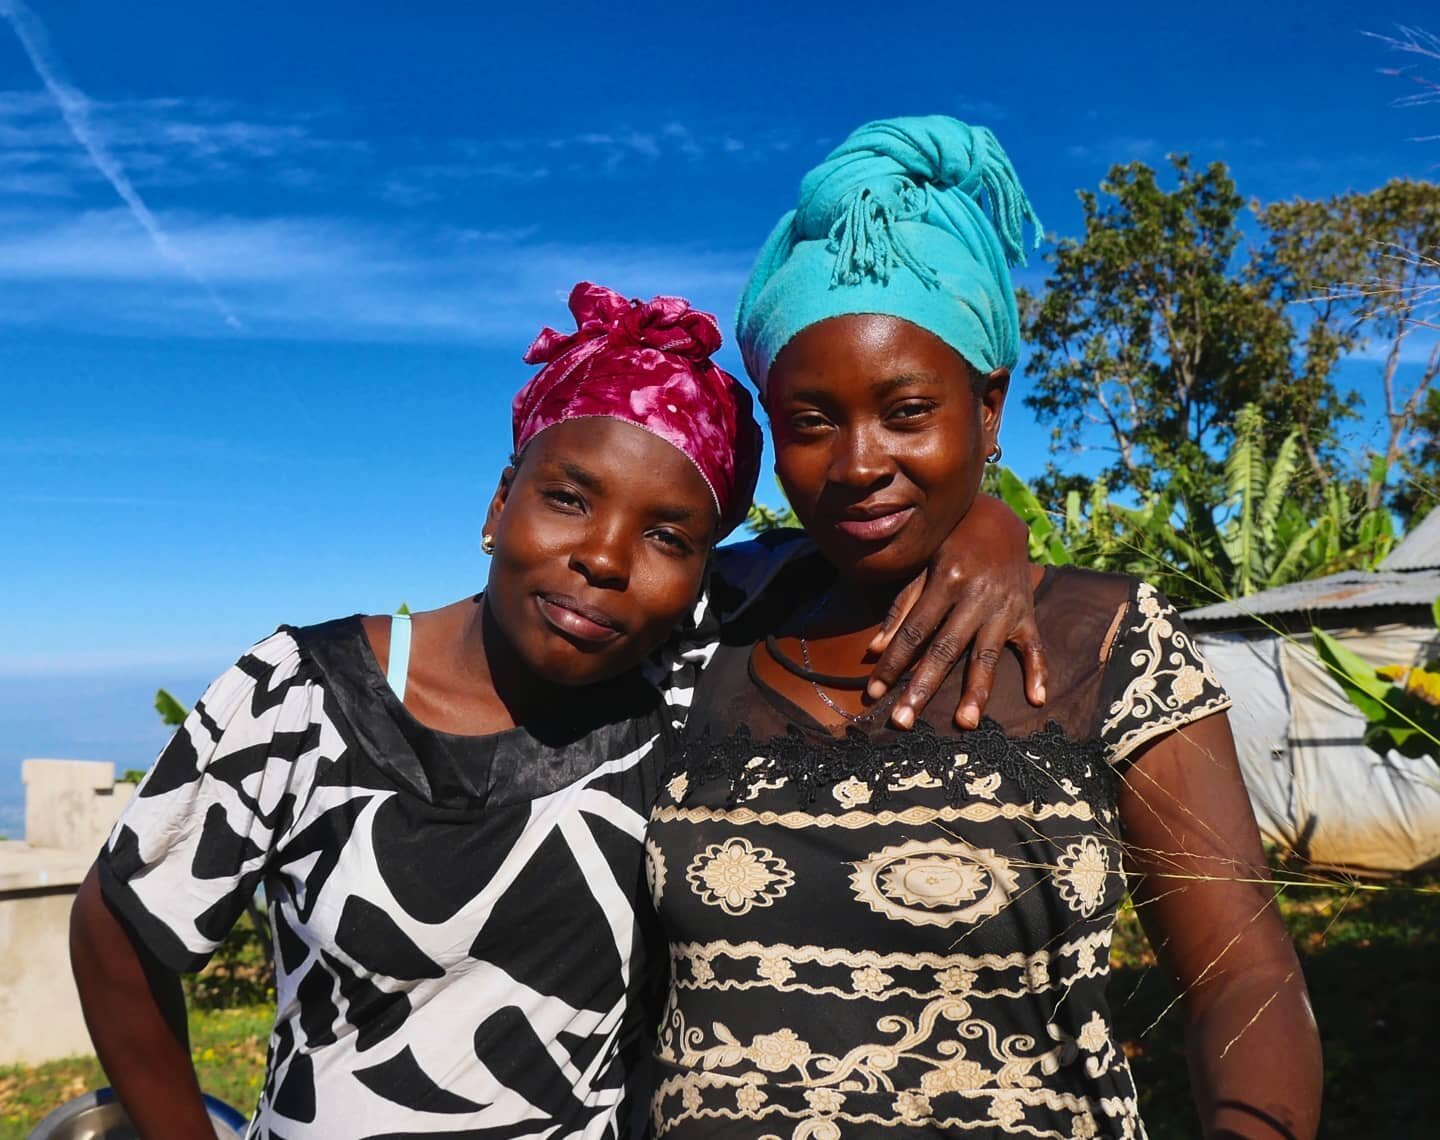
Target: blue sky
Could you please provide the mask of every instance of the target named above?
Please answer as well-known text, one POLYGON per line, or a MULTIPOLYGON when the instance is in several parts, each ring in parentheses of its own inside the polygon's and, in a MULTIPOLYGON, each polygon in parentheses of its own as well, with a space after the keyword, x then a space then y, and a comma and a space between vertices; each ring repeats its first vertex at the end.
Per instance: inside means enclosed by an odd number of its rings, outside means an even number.
MULTIPOLYGON (((1243 192, 1263 200, 1371 187, 1395 175, 1432 176, 1440 157, 1435 108, 1395 109, 1404 81, 1379 73, 1401 61, 1361 33, 1426 21, 1421 2, 1184 5, 716 4, 657 9, 575 4, 184 3, 70 4, 35 2, 0 27, 0 577, 10 597, 0 642, 0 832, 24 755, 76 755, 143 767, 164 737, 146 704, 156 683, 192 700, 207 677, 279 622, 446 602, 482 584, 479 524, 508 443, 508 398, 528 374, 518 357, 541 324, 562 322, 569 284, 588 277, 635 294, 682 292, 728 319, 751 257, 809 165, 860 121, 895 113, 949 113, 996 129, 1051 232, 1077 229, 1076 188, 1093 187, 1111 163, 1179 150, 1231 163, 1243 192), (69 100, 69 123, 35 62, 69 100)), ((1025 420, 1021 372, 1005 429, 1006 459, 1024 475, 1044 467, 1046 434, 1025 420)), ((1362 392, 1376 373, 1361 361, 1345 374, 1362 392)))

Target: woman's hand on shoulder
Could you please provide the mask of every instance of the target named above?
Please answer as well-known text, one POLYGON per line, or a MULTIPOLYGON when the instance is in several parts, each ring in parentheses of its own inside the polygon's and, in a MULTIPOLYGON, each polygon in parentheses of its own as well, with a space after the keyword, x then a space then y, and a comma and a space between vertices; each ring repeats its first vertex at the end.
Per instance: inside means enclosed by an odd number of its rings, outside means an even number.
POLYGON ((996 669, 1007 644, 1013 644, 1021 656, 1027 698, 1037 706, 1044 703, 1047 673, 1045 652, 1034 616, 1034 571, 1028 554, 1028 528, 1005 504, 989 496, 979 495, 968 513, 935 554, 929 569, 902 590, 869 650, 881 654, 871 674, 869 694, 875 700, 895 685, 907 669, 914 669, 892 710, 891 723, 909 729, 970 647, 963 695, 953 714, 956 725, 967 729, 978 725, 992 691, 996 669))

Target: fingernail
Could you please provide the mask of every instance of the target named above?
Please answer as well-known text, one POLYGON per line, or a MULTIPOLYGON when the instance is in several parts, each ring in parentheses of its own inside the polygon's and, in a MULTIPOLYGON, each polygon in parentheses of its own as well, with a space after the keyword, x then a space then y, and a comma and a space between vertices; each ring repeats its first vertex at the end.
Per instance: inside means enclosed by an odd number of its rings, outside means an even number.
POLYGON ((1044 703, 1046 699, 1046 687, 1042 684, 1037 686, 1036 693, 1039 702, 1044 703))
POLYGON ((895 711, 893 719, 899 727, 907 729, 911 727, 914 721, 914 713, 912 709, 907 706, 902 706, 895 711))
POLYGON ((964 722, 967 727, 973 727, 978 724, 980 712, 977 706, 973 704, 966 704, 962 709, 961 715, 964 722))
POLYGON ((866 692, 869 698, 873 700, 877 700, 883 697, 888 690, 888 686, 883 682, 877 679, 869 682, 866 692))

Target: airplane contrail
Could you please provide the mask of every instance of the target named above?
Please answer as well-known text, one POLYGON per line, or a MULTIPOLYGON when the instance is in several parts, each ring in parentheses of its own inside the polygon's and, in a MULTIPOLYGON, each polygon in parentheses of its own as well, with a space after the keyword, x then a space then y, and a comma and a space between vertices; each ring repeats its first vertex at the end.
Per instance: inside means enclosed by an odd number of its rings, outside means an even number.
POLYGON ((127 206, 135 219, 148 235, 159 254, 185 274, 204 292, 228 327, 238 330, 245 327, 215 289, 168 237, 129 179, 118 160, 110 153, 91 125, 89 101, 83 93, 62 78, 59 64, 50 50, 43 26, 22 0, 0 0, 0 13, 12 27, 34 70, 57 105, 72 136, 84 149, 97 169, 127 206))

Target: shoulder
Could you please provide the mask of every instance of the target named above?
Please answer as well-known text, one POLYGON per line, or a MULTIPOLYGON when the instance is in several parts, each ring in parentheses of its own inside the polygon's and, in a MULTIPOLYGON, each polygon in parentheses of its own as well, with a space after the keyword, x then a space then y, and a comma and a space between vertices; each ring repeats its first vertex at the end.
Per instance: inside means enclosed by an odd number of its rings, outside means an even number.
POLYGON ((765 532, 750 540, 717 547, 712 556, 710 589, 711 595, 723 621, 733 619, 767 592, 786 567, 815 555, 817 548, 802 529, 784 528, 765 532))
POLYGON ((324 689, 327 672, 326 661, 338 647, 351 647, 364 636, 358 617, 348 617, 306 626, 283 625, 251 646, 231 666, 213 681, 196 707, 218 727, 236 719, 270 719, 285 704, 297 711, 303 706, 290 695, 295 690, 324 689))
POLYGON ((328 646, 353 643, 357 638, 364 638, 366 631, 373 625, 377 628, 382 625, 388 629, 388 618, 355 614, 305 626, 281 625, 274 636, 288 635, 302 656, 308 657, 328 646))
POLYGON ((1036 619, 1045 643, 1053 647, 1078 647, 1093 643, 1101 646, 1099 657, 1106 658, 1109 645, 1133 617, 1137 606, 1137 595, 1143 584, 1140 580, 1128 575, 1090 570, 1072 566, 1051 566, 1046 569, 1045 576, 1036 593, 1036 619))
POLYGON ((757 639, 784 622, 785 618, 807 599, 813 601, 834 579, 834 570, 803 530, 788 529, 769 532, 752 541, 719 549, 710 593, 723 629, 722 640, 730 644, 757 639))

